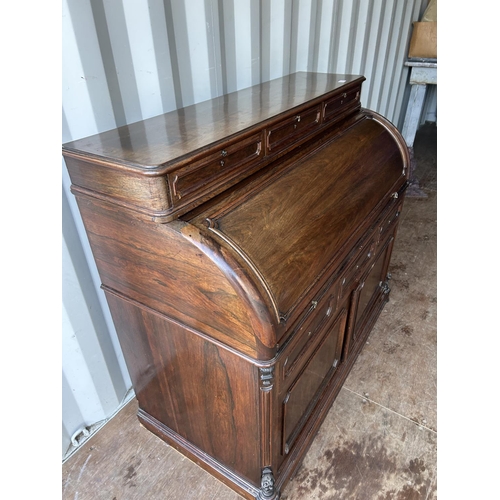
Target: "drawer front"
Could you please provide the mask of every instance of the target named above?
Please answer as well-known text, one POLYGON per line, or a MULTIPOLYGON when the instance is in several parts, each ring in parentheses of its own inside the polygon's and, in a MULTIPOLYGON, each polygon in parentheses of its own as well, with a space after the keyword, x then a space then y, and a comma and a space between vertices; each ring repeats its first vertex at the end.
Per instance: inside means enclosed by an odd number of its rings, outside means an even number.
POLYGON ((337 316, 334 321, 329 321, 318 338, 313 352, 284 397, 282 411, 282 455, 288 454, 302 429, 311 415, 322 393, 322 389, 327 384, 340 362, 347 314, 344 308, 337 316))
POLYGON ((283 149, 301 137, 306 135, 313 130, 319 127, 321 114, 321 107, 317 106, 284 120, 268 130, 267 137, 267 145, 268 151, 274 153, 283 149))
POLYGON ((282 379, 284 380, 297 371, 306 360, 306 356, 312 346, 316 343, 318 336, 326 322, 331 318, 335 311, 336 298, 336 294, 329 294, 327 300, 322 301, 321 305, 316 308, 317 302, 313 301, 314 313, 310 314, 304 322, 299 326, 294 334, 290 347, 287 349, 288 353, 283 364, 283 368, 282 379))
MULTIPOLYGON (((385 261, 384 254, 382 251, 378 256, 372 268, 363 280, 361 289, 359 293, 359 298, 356 313, 356 325, 359 325, 360 320, 368 308, 370 301, 380 287, 385 278, 384 272, 385 268, 385 261)), ((355 334, 353 338, 357 338, 355 334)), ((355 329, 356 332, 359 329, 355 329)))
POLYGON ((324 120, 325 122, 333 120, 344 112, 350 108, 353 108, 360 105, 360 97, 361 87, 359 86, 345 92, 326 101, 324 107, 324 120))
POLYGON ((388 214, 384 218, 380 224, 379 229, 380 236, 378 241, 384 241, 386 237, 398 223, 401 210, 402 206, 401 202, 395 206, 391 208, 388 214))
POLYGON ((374 259, 376 253, 377 241, 375 235, 364 244, 363 244, 358 247, 358 252, 351 265, 350 264, 340 280, 340 288, 339 297, 343 297, 350 292, 354 283, 359 279, 364 271, 374 259))
POLYGON ((250 170, 258 164, 263 156, 261 134, 257 134, 246 139, 229 145, 225 148, 198 161, 192 163, 174 172, 171 176, 171 191, 174 204, 184 203, 189 199, 194 199, 200 196, 217 182, 223 183, 235 177, 239 172, 250 170))

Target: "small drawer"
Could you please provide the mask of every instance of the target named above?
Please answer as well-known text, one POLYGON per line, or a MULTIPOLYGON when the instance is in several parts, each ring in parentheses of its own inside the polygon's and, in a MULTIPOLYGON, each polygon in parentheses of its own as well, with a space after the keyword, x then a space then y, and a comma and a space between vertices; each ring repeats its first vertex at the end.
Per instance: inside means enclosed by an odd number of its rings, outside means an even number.
POLYGON ((348 265, 347 269, 340 280, 340 290, 339 297, 345 296, 350 290, 352 286, 361 275, 370 263, 373 262, 376 253, 377 243, 376 237, 374 237, 364 244, 360 245, 359 251, 353 260, 352 264, 348 265))
POLYGON ((218 183, 222 184, 237 176, 241 172, 253 169, 260 162, 263 152, 261 134, 257 134, 244 140, 233 143, 210 155, 177 170, 169 175, 173 203, 177 205, 196 199, 218 183))
POLYGON ((335 292, 330 291, 327 300, 322 300, 319 308, 317 302, 313 300, 311 307, 314 311, 307 318, 295 331, 291 344, 287 350, 288 352, 282 366, 283 369, 282 378, 284 380, 299 368, 305 360, 306 355, 310 348, 316 341, 318 333, 335 312, 336 296, 335 292))
POLYGON ((361 87, 359 86, 345 92, 326 101, 324 105, 324 122, 334 120, 336 116, 340 116, 343 112, 352 107, 353 108, 360 105, 360 97, 361 87))
POLYGON ((379 241, 383 241, 388 233, 395 227, 398 222, 402 207, 400 203, 394 207, 391 207, 389 214, 383 219, 379 226, 379 241))
POLYGON ((321 113, 321 106, 316 107, 306 110, 282 121, 268 130, 267 135, 267 148, 269 152, 275 153, 285 148, 292 143, 307 135, 310 132, 318 127, 320 123, 321 113))

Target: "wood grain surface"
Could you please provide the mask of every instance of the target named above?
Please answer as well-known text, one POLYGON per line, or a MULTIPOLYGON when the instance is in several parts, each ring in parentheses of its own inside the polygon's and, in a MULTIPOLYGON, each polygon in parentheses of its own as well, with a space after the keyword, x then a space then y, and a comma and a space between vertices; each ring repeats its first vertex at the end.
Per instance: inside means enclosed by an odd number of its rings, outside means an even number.
POLYGON ((275 500, 298 468, 358 356, 390 293, 388 270, 408 178, 408 152, 400 133, 380 115, 362 109, 359 100, 362 77, 300 73, 64 146, 73 187, 137 397, 139 420, 145 427, 249 500, 275 500))
MULTIPOLYGON (((361 226, 382 199, 387 198, 393 190, 399 189, 404 180, 401 155, 399 149, 386 129, 373 120, 365 120, 315 153, 294 164, 293 168, 250 198, 215 219, 219 230, 245 252, 262 274, 272 293, 281 315, 286 316, 304 292, 322 273, 332 259, 339 255, 343 245, 356 229, 361 226)), ((217 211, 217 206, 198 217, 211 218, 211 210, 217 211)))
MULTIPOLYGON (((391 265, 391 299, 382 312, 351 371, 295 475, 282 490, 282 500, 317 500, 322 497, 337 500, 381 500, 396 499, 435 500, 437 496, 436 450, 437 446, 436 404, 436 189, 434 164, 424 171, 417 169, 421 186, 428 193, 426 198, 407 198, 402 210, 391 265)), ((62 499, 67 500, 140 500, 180 499, 235 500, 242 497, 137 423, 138 402, 133 400, 62 466, 62 499)), ((162 326, 156 326, 162 315, 151 321, 140 311, 124 317, 134 331, 142 321, 159 330, 150 345, 129 350, 129 355, 150 358, 138 375, 147 381, 149 366, 163 366, 164 355, 153 354, 150 349, 164 342, 169 346, 183 345, 185 331, 177 329, 173 339, 163 339, 162 326)), ((218 365, 215 385, 225 386, 222 365, 218 365)), ((292 341, 288 353, 300 357, 302 350, 295 351, 292 341)), ((295 379, 298 370, 292 370, 285 383, 295 379)), ((150 399, 148 409, 154 413, 157 402, 150 399)), ((227 408, 228 398, 223 396, 220 406, 227 408)), ((419 155, 418 161, 427 164, 431 161, 419 155)), ((316 309, 324 314, 328 310, 319 305, 316 309)), ((277 386, 265 393, 270 398, 277 386)), ((345 304, 345 296, 338 307, 341 311, 345 304)), ((210 346, 209 352, 216 353, 220 351, 210 346)), ((180 370, 191 368, 183 362, 180 370)), ((201 338, 194 344, 205 345, 201 338)), ((233 362, 224 365, 230 370, 233 362)), ((226 360, 227 353, 219 357, 226 360)))
POLYGON ((360 76, 298 72, 293 74, 228 94, 223 96, 89 137, 66 143, 63 147, 65 151, 105 158, 143 170, 153 170, 220 141, 225 141, 234 134, 254 126, 276 120, 276 116, 304 105, 351 83, 360 83, 365 79, 360 76))

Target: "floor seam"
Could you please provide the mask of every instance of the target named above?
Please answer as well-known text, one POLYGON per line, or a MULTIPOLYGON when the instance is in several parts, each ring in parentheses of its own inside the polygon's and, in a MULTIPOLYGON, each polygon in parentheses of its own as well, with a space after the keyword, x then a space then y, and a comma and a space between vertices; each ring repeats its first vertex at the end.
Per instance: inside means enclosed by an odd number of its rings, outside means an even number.
POLYGON ((384 409, 391 412, 400 417, 405 419, 414 424, 420 428, 425 429, 437 435, 437 431, 413 420, 410 418, 405 416, 375 401, 364 395, 358 393, 346 387, 341 388, 344 389, 359 397, 384 409))

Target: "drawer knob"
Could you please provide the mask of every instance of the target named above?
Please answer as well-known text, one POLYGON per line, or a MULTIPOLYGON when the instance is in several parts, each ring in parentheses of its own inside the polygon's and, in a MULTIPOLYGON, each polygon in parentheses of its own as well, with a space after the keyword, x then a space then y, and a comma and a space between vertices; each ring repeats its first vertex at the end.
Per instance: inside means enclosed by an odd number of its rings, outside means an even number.
POLYGON ((313 300, 311 304, 312 304, 313 309, 315 309, 317 307, 318 303, 318 302, 313 300))
POLYGON ((226 157, 228 153, 227 152, 226 150, 222 150, 221 153, 222 156, 225 157, 226 157))
POLYGON ((225 161, 224 160, 220 160, 220 165, 223 167, 225 165, 225 161))
POLYGON ((346 92, 345 94, 344 92, 342 95, 343 98, 346 98, 347 96, 346 92))

